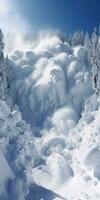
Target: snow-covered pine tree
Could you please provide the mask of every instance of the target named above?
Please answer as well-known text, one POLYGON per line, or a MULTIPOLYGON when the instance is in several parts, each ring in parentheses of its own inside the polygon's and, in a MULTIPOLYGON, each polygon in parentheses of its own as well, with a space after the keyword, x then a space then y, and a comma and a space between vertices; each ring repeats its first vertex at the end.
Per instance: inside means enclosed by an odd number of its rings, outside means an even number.
POLYGON ((92 33, 92 38, 91 53, 91 57, 92 73, 92 79, 93 87, 94 91, 98 94, 100 91, 100 35, 99 37, 96 29, 95 27, 93 34, 92 33))
POLYGON ((88 32, 85 34, 84 45, 84 47, 88 50, 90 48, 91 44, 88 32))
POLYGON ((69 44, 71 45, 72 41, 72 33, 70 33, 68 39, 69 44))
POLYGON ((4 52, 4 40, 3 42, 4 38, 1 28, 0 30, 0 97, 1 99, 5 99, 5 96, 7 92, 7 65, 5 60, 3 50, 4 52))
POLYGON ((66 33, 62 33, 61 31, 57 32, 58 39, 59 37, 62 42, 63 43, 67 41, 67 38, 66 33))
POLYGON ((72 46, 83 45, 84 43, 84 34, 82 30, 78 30, 80 31, 75 31, 74 35, 73 33, 72 42, 72 46))
POLYGON ((91 69, 91 47, 92 49, 91 45, 92 46, 91 42, 91 38, 89 36, 88 31, 85 35, 84 42, 84 46, 87 53, 86 58, 87 56, 87 63, 86 61, 87 67, 88 65, 91 69))

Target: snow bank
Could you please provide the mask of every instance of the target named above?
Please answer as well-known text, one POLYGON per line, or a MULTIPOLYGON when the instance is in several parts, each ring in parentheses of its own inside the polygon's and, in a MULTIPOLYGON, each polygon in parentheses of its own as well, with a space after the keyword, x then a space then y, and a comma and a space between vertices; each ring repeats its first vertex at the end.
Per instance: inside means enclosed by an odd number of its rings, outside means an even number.
POLYGON ((34 145, 32 144, 33 136, 29 125, 26 124, 24 120, 22 120, 22 118, 21 114, 18 109, 18 106, 13 106, 12 109, 9 107, 5 101, 0 100, 0 199, 15 199, 17 200, 21 198, 22 200, 26 196, 29 182, 28 177, 24 183, 25 177, 29 176, 30 173, 28 172, 31 167, 35 165, 36 166, 42 160, 39 156, 34 145), (33 157, 31 157, 31 152, 33 155, 33 157))

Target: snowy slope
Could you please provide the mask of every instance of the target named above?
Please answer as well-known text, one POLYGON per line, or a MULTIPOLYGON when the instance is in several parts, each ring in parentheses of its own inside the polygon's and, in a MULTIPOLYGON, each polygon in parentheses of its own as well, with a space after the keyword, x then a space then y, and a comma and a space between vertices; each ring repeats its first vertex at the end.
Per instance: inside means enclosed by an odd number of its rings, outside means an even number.
MULTIPOLYGON (((83 199, 81 200, 91 199, 95 200, 100 199, 100 171, 99 173, 100 165, 100 122, 99 124, 100 118, 100 108, 95 111, 85 112, 83 115, 76 128, 71 131, 68 136, 64 138, 61 134, 59 138, 55 135, 50 138, 50 132, 46 135, 41 138, 37 140, 41 140, 37 142, 38 148, 40 147, 40 151, 41 155, 45 158, 46 164, 38 168, 33 169, 32 175, 34 180, 39 184, 54 191, 60 195, 64 197, 69 200, 73 199, 74 200, 83 199)), ((92 105, 95 104, 94 99, 98 97, 91 96, 92 105)), ((98 101, 99 104, 99 98, 98 101)))

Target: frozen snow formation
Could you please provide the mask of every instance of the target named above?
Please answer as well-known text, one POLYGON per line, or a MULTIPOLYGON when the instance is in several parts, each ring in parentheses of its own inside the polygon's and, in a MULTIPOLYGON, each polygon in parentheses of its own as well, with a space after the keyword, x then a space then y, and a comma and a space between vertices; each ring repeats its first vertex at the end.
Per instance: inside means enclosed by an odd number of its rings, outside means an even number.
POLYGON ((20 48, 10 52, 7 58, 3 55, 4 47, 2 30, 0 33, 0 200, 100 200, 100 122, 100 37, 95 28, 91 39, 87 33, 85 37, 82 31, 76 31, 72 38, 68 39, 64 36, 60 34, 54 33, 41 34, 31 41, 23 52, 20 48))

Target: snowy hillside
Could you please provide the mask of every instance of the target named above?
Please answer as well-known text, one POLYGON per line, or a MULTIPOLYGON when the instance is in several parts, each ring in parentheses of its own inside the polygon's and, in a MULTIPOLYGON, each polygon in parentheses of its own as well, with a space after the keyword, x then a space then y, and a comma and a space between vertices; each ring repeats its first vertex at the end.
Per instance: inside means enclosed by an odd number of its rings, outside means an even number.
POLYGON ((100 200, 100 174, 99 170, 100 166, 100 95, 100 39, 95 29, 91 40, 87 33, 84 40, 83 32, 76 32, 70 40, 61 35, 54 33, 50 34, 40 35, 28 45, 23 52, 20 48, 10 53, 5 60, 3 50, 4 49, 2 32, 0 39, 0 92, 0 200, 56 200, 64 199, 69 200, 100 200))

